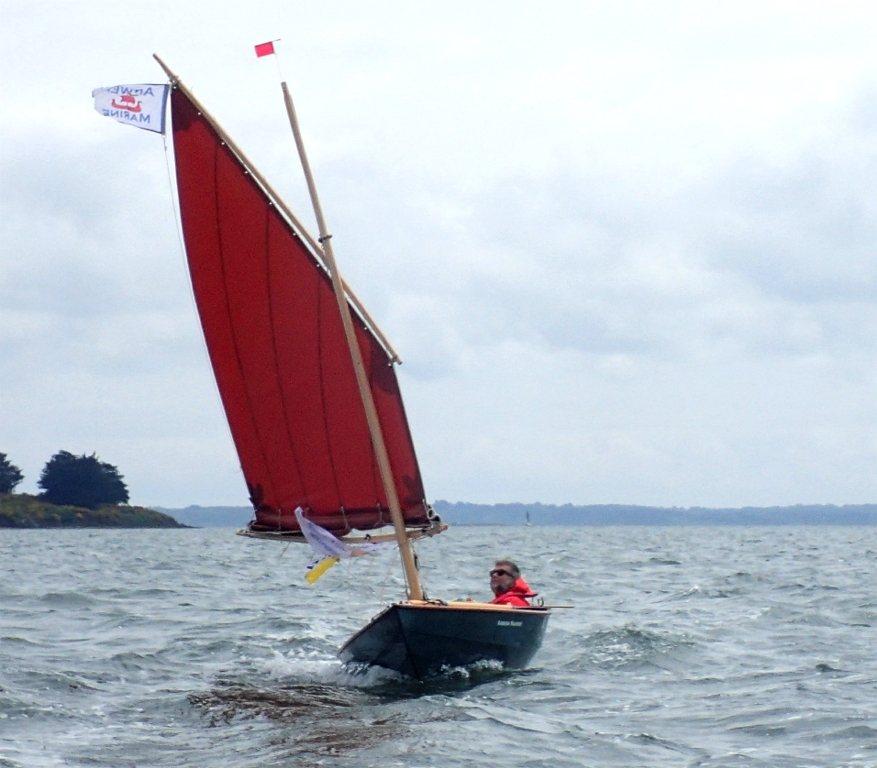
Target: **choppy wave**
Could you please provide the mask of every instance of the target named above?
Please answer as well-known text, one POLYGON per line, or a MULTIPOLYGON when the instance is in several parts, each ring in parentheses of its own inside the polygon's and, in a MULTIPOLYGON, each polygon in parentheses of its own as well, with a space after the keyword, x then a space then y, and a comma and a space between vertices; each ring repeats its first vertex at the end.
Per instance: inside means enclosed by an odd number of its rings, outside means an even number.
POLYGON ((0 543, 0 767, 9 768, 72 766, 152 767, 190 765, 224 768, 275 765, 318 766, 645 766, 877 767, 877 668, 874 664, 877 564, 874 528, 726 529, 681 528, 458 528, 421 546, 420 557, 430 594, 447 597, 487 595, 487 572, 495 555, 514 555, 548 603, 576 606, 554 611, 542 649, 529 670, 510 672, 489 663, 450 670, 429 681, 412 681, 389 671, 341 664, 334 654, 343 641, 402 591, 399 569, 392 551, 338 566, 311 588, 301 578, 307 555, 235 537, 230 530, 60 531, 47 540, 37 531, 3 531, 0 543))

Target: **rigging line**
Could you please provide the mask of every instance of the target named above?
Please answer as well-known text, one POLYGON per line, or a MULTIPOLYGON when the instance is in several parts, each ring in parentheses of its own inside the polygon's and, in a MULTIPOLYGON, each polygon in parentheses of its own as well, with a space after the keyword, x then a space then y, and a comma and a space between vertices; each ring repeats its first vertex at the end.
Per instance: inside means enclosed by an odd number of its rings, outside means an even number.
MULTIPOLYGON (((395 569, 394 563, 392 559, 386 558, 387 562, 387 566, 384 570, 384 578, 379 592, 377 587, 373 586, 371 580, 365 578, 361 578, 353 584, 357 589, 357 593, 366 597, 363 599, 375 598, 380 606, 385 605, 386 601, 384 597, 386 589, 386 583, 392 573, 395 569)), ((367 555, 363 557, 353 557, 348 559, 344 572, 348 575, 345 581, 345 586, 348 580, 351 569, 365 567, 365 558, 375 557, 377 562, 381 562, 383 551, 377 551, 371 555, 367 555), (359 565, 359 560, 363 560, 363 565, 359 565)))
MULTIPOLYGON (((372 585, 371 581, 363 576, 358 579, 354 584, 357 588, 357 593, 363 596, 363 599, 376 599, 380 608, 386 604, 384 597, 386 582, 390 574, 395 568, 392 560, 388 560, 388 566, 385 570, 384 583, 379 594, 377 589, 372 585)), ((348 576, 345 582, 345 587, 351 574, 351 570, 355 568, 364 568, 366 564, 360 565, 357 561, 365 559, 358 557, 350 558, 346 569, 348 576)), ((378 552, 364 557, 369 557, 373 556, 379 558, 382 553, 378 552)))
POLYGON ((346 558, 347 562, 341 561, 345 576, 344 579, 344 589, 349 593, 348 585, 349 585, 352 573, 352 569, 356 566, 355 562, 356 558, 346 558))
MULTIPOLYGON (((174 218, 180 257, 181 255, 184 266, 186 263, 186 254, 183 236, 181 221, 177 207, 174 203, 176 196, 171 167, 170 154, 167 138, 167 134, 163 132, 162 135, 170 197, 171 206, 174 218)), ((190 290, 190 296, 194 306, 194 292, 190 290)), ((188 268, 185 268, 186 274, 189 275, 188 268)))
POLYGON ((326 451, 330 466, 332 479, 339 506, 343 505, 343 499, 331 441, 326 392, 326 379, 324 375, 323 300, 323 280, 317 272, 316 292, 317 346, 317 356, 319 372, 320 397, 322 406, 323 426, 326 445, 326 451))
MULTIPOLYGON (((188 293, 190 304, 196 317, 201 318, 195 294, 193 278, 189 266, 181 217, 181 210, 178 204, 178 191, 171 168, 170 152, 166 131, 162 135, 164 145, 166 166, 171 197, 171 204, 176 228, 178 247, 184 274, 190 289, 188 293)), ((204 328, 200 320, 197 324, 202 341, 201 348, 203 359, 207 364, 207 369, 212 371, 212 363, 210 357, 204 328)), ((214 396, 220 408, 224 413, 224 406, 216 377, 209 376, 213 383, 214 396)), ((227 418, 225 422, 227 433, 233 446, 234 440, 227 418)), ((167 98, 172 99, 175 86, 167 98)), ((170 116, 172 121, 173 109, 170 109, 170 116)), ((240 470, 243 477, 243 469, 241 465, 240 470)))
POLYGON ((382 605, 386 604, 385 595, 388 581, 390 577, 391 570, 393 570, 393 563, 388 557, 387 562, 387 566, 385 570, 383 582, 381 584, 379 593, 373 589, 373 591, 378 597, 378 603, 382 605))

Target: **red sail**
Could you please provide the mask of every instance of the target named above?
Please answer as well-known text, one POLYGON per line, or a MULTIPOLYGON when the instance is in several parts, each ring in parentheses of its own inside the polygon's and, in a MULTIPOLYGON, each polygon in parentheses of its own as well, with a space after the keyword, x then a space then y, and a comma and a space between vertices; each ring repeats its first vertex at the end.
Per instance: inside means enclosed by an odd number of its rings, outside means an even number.
MULTIPOLYGON (((330 277, 322 265, 215 130, 179 89, 172 93, 173 132, 181 216, 192 283, 211 362, 256 515, 253 530, 299 530, 293 511, 301 505, 310 519, 340 536, 354 528, 365 530, 389 524, 389 511, 330 277)), ((422 482, 393 365, 388 354, 359 316, 354 313, 355 327, 385 439, 404 518, 411 526, 427 523, 422 482)))

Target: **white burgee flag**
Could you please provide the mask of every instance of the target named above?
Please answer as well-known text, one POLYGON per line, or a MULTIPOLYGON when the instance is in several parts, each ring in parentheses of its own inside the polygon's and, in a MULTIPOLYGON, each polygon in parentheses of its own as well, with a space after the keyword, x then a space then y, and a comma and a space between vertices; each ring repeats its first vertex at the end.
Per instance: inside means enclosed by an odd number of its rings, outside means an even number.
POLYGON ((386 547, 393 546, 393 543, 365 543, 352 547, 341 541, 327 530, 306 519, 303 514, 303 510, 299 507, 294 511, 303 534, 316 555, 315 560, 307 566, 306 579, 311 585, 327 570, 341 559, 369 554, 386 547))
POLYGON ((92 94, 96 111, 123 123, 154 132, 164 133, 168 85, 144 84, 120 85, 92 90, 92 94))

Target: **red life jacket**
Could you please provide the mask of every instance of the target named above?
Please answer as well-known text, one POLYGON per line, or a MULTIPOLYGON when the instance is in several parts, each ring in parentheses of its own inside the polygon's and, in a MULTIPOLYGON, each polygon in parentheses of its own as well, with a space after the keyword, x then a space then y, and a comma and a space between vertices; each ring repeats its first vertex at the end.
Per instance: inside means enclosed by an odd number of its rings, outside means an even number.
POLYGON ((490 604, 502 604, 523 607, 529 606, 528 598, 536 597, 537 593, 533 592, 525 581, 519 577, 508 591, 500 594, 490 601, 490 604))

